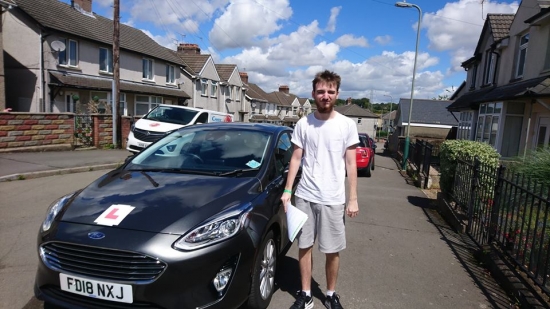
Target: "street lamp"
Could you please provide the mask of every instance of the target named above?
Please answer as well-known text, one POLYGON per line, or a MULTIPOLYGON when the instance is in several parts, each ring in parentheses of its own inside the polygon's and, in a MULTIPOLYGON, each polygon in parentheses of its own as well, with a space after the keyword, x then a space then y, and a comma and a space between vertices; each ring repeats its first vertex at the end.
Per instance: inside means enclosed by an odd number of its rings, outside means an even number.
POLYGON ((394 6, 401 8, 411 8, 413 7, 417 9, 419 14, 419 17, 417 30, 416 45, 413 69, 412 81, 410 103, 407 128, 406 138, 405 141, 405 145, 403 153, 402 170, 406 170, 407 166, 407 160, 409 155, 410 133, 413 103, 414 91, 415 78, 417 61, 419 41, 422 13, 421 9, 418 5, 409 3, 402 1, 404 2, 396 2, 394 6))

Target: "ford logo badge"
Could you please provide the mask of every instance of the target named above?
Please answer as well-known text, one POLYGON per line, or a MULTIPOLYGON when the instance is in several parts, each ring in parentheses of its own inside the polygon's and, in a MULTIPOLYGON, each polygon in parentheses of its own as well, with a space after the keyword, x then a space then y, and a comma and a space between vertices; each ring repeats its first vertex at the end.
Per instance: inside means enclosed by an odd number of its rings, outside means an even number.
POLYGON ((102 239, 105 237, 105 234, 101 232, 90 232, 89 234, 88 232, 88 237, 91 239, 97 240, 102 239))

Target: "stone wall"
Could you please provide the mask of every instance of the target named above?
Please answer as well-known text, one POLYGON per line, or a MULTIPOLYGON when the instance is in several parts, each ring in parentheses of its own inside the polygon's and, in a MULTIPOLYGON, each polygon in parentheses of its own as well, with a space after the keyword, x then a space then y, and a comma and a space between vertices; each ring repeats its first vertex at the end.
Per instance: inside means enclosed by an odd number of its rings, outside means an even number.
POLYGON ((113 119, 111 115, 97 114, 92 114, 93 128, 93 146, 97 148, 104 148, 109 146, 113 144, 113 136, 112 138, 113 130, 113 123, 112 119, 113 119))
POLYGON ((70 113, 26 113, 12 112, 6 113, 0 112, 0 149, 10 149, 30 147, 73 145, 74 141, 74 114, 70 113))

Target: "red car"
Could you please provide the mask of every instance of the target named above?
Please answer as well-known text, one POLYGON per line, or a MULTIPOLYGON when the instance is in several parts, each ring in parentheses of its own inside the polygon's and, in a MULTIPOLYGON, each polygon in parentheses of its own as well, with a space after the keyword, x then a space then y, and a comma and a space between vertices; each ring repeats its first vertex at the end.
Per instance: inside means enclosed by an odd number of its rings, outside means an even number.
POLYGON ((356 149, 356 161, 358 173, 359 175, 363 174, 368 177, 371 177, 371 171, 375 169, 375 153, 376 145, 373 139, 368 136, 368 134, 363 133, 359 133, 359 138, 360 142, 356 149))

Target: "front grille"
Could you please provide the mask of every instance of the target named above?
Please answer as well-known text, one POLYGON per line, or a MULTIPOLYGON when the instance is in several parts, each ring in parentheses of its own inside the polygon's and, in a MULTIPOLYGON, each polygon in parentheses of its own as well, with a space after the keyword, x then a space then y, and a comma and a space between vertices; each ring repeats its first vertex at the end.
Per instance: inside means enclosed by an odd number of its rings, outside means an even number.
POLYGON ((41 252, 42 258, 47 266, 57 271, 93 277, 99 279, 116 280, 114 281, 133 283, 148 283, 156 279, 162 274, 166 267, 165 263, 154 258, 139 253, 87 246, 57 242, 51 242, 41 246, 41 252))
POLYGON ((133 134, 136 139, 146 142, 154 142, 162 138, 166 133, 164 132, 159 132, 144 130, 136 128, 134 128, 133 134))
POLYGON ((126 303, 120 303, 97 299, 79 295, 63 291, 57 287, 51 286, 45 286, 41 287, 41 291, 46 295, 52 298, 58 299, 70 304, 78 305, 80 307, 85 306, 89 308, 108 309, 130 309, 134 308, 141 309, 158 309, 162 308, 153 304, 140 302, 134 302, 130 304, 126 303))

